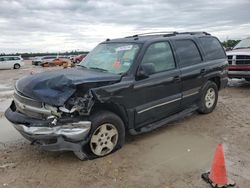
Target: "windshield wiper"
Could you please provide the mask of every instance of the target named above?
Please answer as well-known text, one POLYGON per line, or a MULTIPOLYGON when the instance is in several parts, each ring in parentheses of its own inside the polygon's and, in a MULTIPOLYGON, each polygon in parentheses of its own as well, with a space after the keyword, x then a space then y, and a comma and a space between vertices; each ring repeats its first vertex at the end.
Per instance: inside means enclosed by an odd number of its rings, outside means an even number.
POLYGON ((87 67, 90 69, 99 70, 105 72, 109 71, 108 70, 97 67, 87 67))

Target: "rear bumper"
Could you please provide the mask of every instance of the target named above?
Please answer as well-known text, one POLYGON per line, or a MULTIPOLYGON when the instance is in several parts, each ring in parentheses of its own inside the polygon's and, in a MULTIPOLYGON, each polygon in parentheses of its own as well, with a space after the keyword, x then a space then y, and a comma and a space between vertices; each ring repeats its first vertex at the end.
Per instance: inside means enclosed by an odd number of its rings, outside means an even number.
POLYGON ((91 122, 83 120, 75 119, 72 118, 67 120, 58 120, 57 126, 53 126, 52 120, 42 120, 31 118, 25 115, 15 111, 14 102, 6 111, 5 114, 6 117, 13 125, 24 137, 32 142, 39 144, 43 148, 47 150, 54 151, 66 150, 75 151, 80 151, 82 147, 87 141, 88 134, 90 130, 91 126, 91 122))

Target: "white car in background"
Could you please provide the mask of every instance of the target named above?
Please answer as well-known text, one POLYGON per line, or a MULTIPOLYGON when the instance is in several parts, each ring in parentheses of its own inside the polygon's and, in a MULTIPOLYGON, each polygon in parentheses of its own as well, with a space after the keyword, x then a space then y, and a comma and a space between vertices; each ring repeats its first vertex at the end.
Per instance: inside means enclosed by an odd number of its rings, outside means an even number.
POLYGON ((24 65, 23 60, 21 56, 0 56, 0 69, 18 69, 22 66, 24 65))

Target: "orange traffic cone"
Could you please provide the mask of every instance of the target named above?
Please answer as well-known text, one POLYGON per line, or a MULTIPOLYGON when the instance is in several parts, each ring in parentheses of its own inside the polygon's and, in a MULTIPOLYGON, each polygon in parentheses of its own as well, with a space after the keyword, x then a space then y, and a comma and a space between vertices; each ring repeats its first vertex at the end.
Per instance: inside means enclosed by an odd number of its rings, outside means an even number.
POLYGON ((227 177, 226 168, 225 164, 224 153, 223 149, 222 144, 219 144, 216 149, 215 155, 214 158, 211 169, 211 171, 206 173, 202 174, 202 178, 208 183, 210 183, 212 187, 219 187, 223 188, 226 187, 233 186, 236 184, 229 181, 227 177))

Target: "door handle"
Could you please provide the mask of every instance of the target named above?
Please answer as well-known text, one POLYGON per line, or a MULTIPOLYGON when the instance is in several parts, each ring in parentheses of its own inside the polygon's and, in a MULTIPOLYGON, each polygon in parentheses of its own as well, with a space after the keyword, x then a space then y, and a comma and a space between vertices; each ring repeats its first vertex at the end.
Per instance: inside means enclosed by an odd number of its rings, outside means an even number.
POLYGON ((176 82, 182 81, 181 80, 180 76, 175 76, 174 78, 173 76, 173 81, 176 82))
POLYGON ((202 74, 202 75, 206 73, 206 69, 201 69, 200 73, 202 74))

